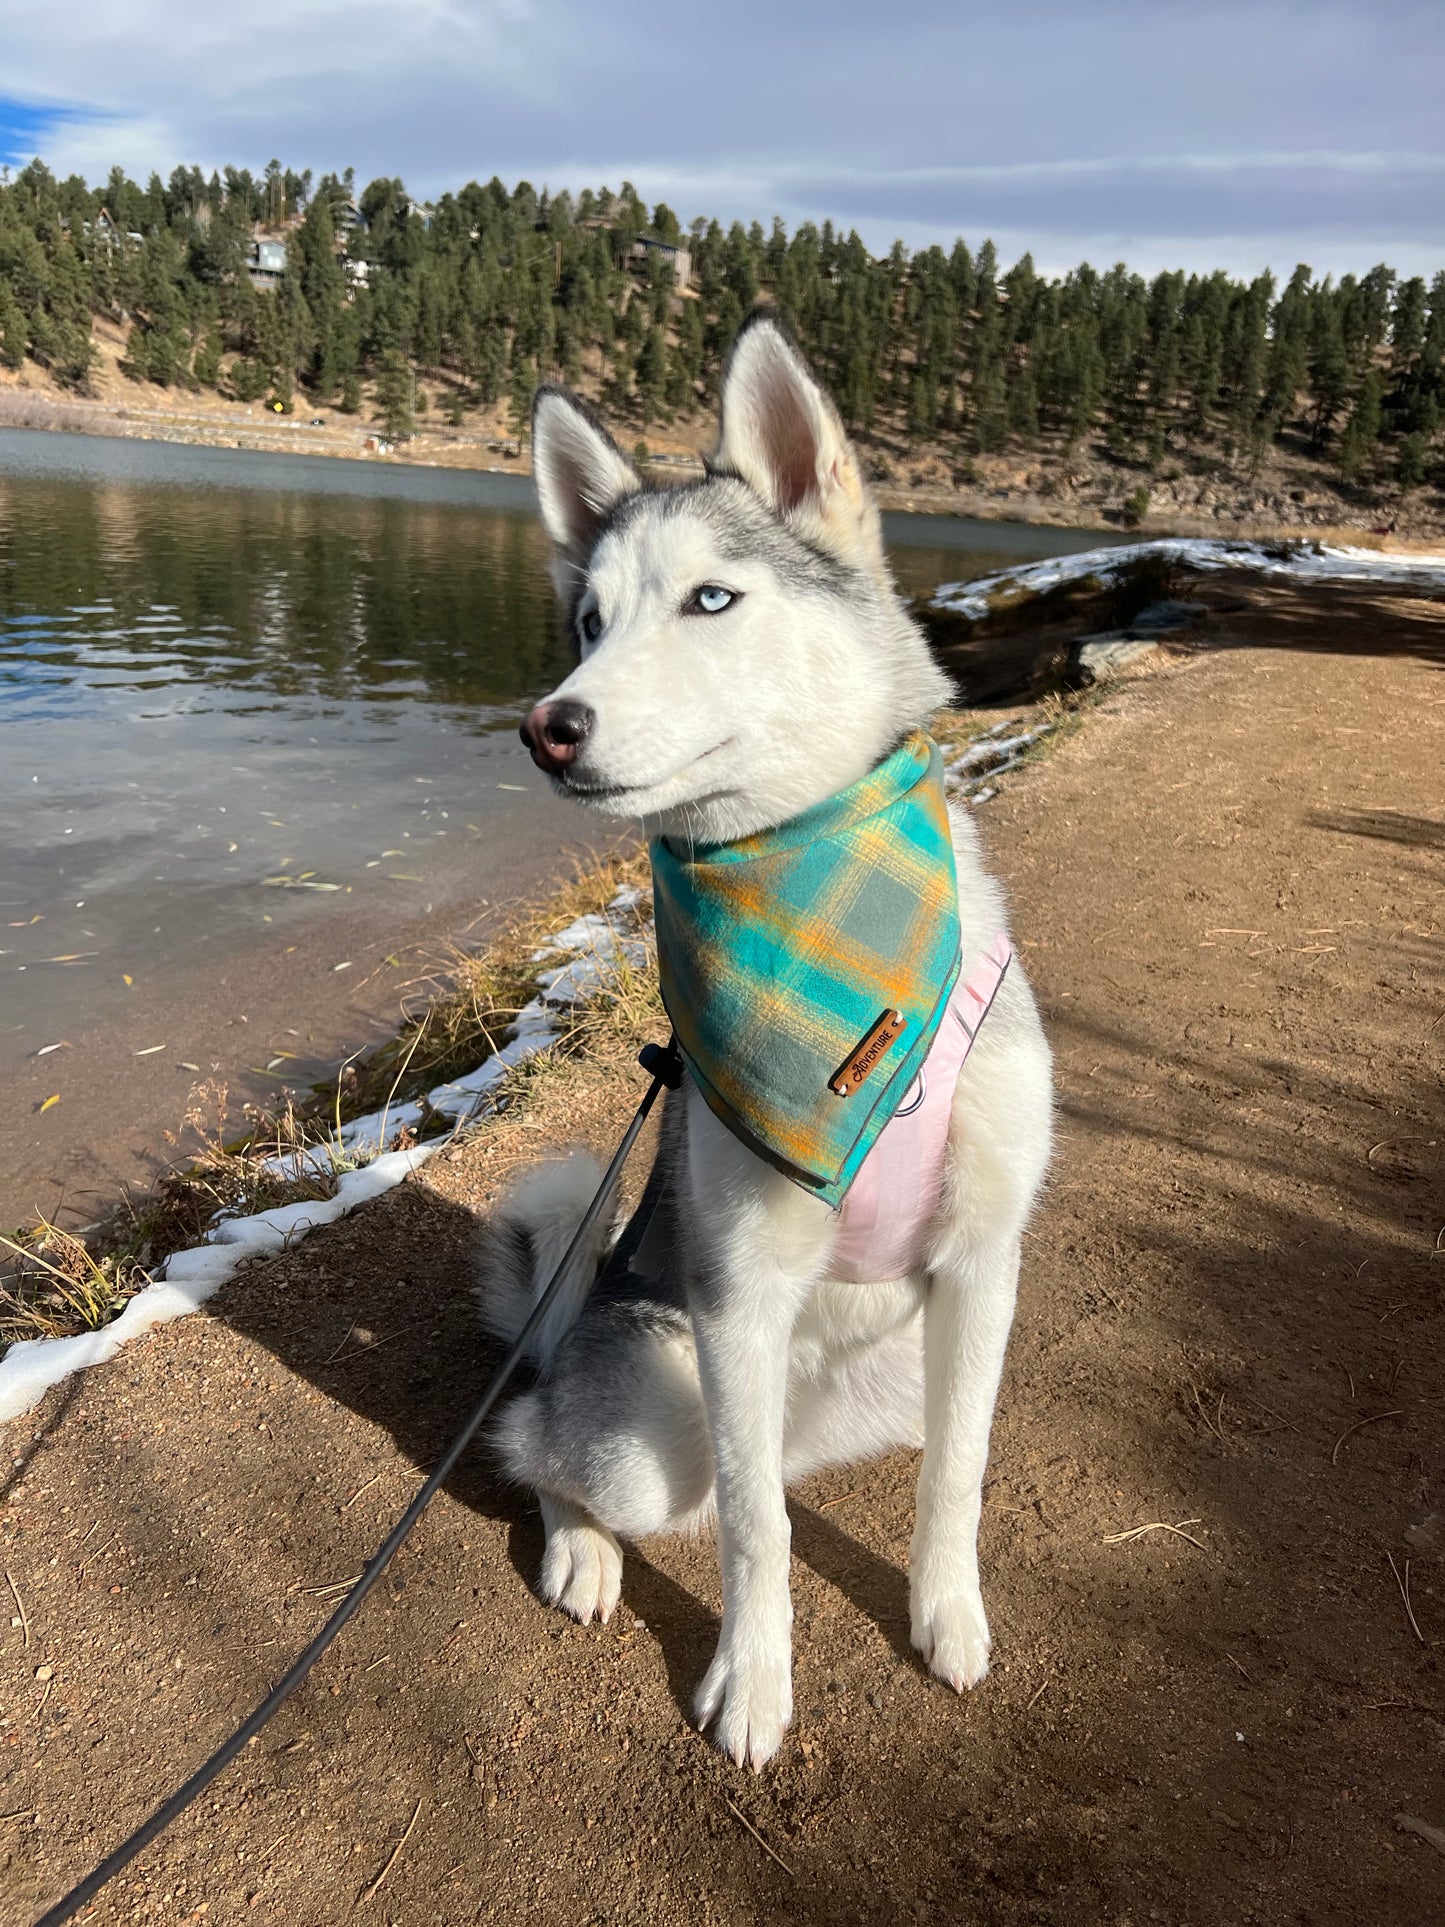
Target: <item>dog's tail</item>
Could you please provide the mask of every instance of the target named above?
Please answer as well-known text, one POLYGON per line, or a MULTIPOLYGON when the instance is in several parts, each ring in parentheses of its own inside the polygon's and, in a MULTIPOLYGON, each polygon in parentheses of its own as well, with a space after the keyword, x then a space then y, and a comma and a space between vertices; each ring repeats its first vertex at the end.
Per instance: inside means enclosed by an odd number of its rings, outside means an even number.
MULTIPOLYGON (((602 1178, 602 1168, 586 1153, 576 1152, 535 1165, 515 1180, 497 1204, 479 1239, 477 1299, 483 1324, 494 1335, 509 1342, 517 1337, 578 1229, 602 1178)), ((528 1343, 526 1356, 534 1365, 545 1366, 578 1316, 601 1263, 617 1234, 617 1206, 602 1214, 576 1258, 569 1279, 528 1343)))

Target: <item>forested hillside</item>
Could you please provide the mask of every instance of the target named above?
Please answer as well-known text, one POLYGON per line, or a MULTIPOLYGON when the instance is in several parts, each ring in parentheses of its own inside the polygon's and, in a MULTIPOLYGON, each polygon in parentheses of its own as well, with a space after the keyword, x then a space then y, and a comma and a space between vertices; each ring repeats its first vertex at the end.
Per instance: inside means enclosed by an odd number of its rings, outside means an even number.
POLYGON ((520 429, 539 379, 577 381, 638 430, 687 418, 714 398, 721 363, 743 317, 758 299, 774 303, 831 386, 848 424, 863 440, 940 448, 967 473, 969 458, 1009 449, 1084 449, 1152 472, 1169 459, 1208 460, 1247 474, 1278 441, 1314 456, 1346 481, 1389 481, 1407 489, 1444 479, 1437 434, 1445 391, 1445 275, 1401 280, 1384 265, 1333 283, 1300 266, 1285 285, 1179 272, 1145 280, 1122 265, 1043 278, 1028 256, 1003 269, 989 241, 871 257, 855 233, 695 220, 685 233, 667 206, 645 207, 630 186, 573 196, 475 182, 423 208, 397 180, 378 179, 357 193, 350 176, 312 179, 271 164, 264 175, 179 169, 140 188, 117 169, 102 186, 55 178, 37 161, 0 187, 0 364, 19 370, 27 357, 82 393, 92 367, 92 316, 131 322, 124 372, 171 388, 204 388, 289 409, 306 398, 370 416, 406 435, 422 375, 453 421, 502 402, 520 429), (256 242, 277 240, 275 275, 256 275, 256 242), (686 249, 684 287, 665 247, 635 248, 645 238, 686 249))

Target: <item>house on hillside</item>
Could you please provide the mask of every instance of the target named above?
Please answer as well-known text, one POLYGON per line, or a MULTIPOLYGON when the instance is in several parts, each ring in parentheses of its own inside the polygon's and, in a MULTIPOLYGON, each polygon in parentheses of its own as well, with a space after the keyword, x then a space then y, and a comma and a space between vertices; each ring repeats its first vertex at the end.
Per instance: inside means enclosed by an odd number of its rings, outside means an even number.
POLYGON ((278 240, 258 237, 251 242, 248 258, 247 269, 252 285, 261 290, 275 289, 286 267, 287 251, 285 243, 278 240))
POLYGON ((634 240, 630 251, 633 262, 642 266, 652 257, 661 259, 673 268, 675 288, 680 291, 688 287, 691 274, 691 250, 685 243, 666 241, 651 235, 643 235, 634 240))

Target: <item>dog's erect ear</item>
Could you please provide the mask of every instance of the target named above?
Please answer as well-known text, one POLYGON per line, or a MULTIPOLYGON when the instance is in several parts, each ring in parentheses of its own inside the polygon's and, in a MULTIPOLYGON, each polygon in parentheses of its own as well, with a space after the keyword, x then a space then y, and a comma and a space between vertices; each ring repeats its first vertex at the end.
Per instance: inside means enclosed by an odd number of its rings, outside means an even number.
POLYGON ((752 320, 738 336, 723 381, 717 467, 735 472, 782 518, 814 542, 855 565, 866 565, 887 574, 878 514, 863 485, 857 458, 834 406, 780 326, 764 315, 752 320))
POLYGON ((589 553, 599 531, 617 501, 642 487, 637 472, 609 436, 577 399, 561 388, 544 387, 537 392, 532 419, 534 476, 544 523, 556 548, 571 560, 580 560, 589 553))

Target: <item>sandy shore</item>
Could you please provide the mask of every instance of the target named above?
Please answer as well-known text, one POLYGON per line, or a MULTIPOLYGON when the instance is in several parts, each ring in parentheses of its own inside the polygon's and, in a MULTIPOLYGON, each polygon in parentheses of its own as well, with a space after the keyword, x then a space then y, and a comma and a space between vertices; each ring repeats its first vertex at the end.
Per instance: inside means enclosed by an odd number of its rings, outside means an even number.
MULTIPOLYGON (((995 1670, 966 1701, 927 1684, 908 1651, 905 1574, 915 1456, 815 1478, 793 1496, 798 1715, 783 1757, 761 1780, 733 1769, 690 1729, 686 1705, 718 1630, 715 1549, 659 1542, 631 1551, 613 1625, 585 1632, 542 1610, 529 1593, 541 1539, 531 1507, 474 1454, 332 1657, 235 1770, 95 1907, 95 1921, 328 1922, 347 1916, 414 1822, 372 1911, 397 1924, 504 1920, 922 1922, 1423 1921, 1445 1905, 1445 1862, 1396 1815, 1441 1826, 1439 1654, 1445 1634, 1439 1180, 1438 870, 1445 763, 1436 624, 1356 629, 1352 651, 1236 609, 1236 643, 1115 689, 1050 758, 1011 779, 981 819, 1058 1057, 1061 1139, 1053 1183, 1029 1237, 981 1541, 995 1670)), ((0 1920, 18 1927, 117 1838, 259 1696, 393 1518, 475 1394, 489 1361, 465 1299, 471 1229, 507 1170, 564 1139, 608 1143, 636 1092, 602 1081, 562 1086, 486 1126, 387 1198, 228 1286, 206 1314, 163 1329, 11 1426, 0 1554, 26 1609, 2 1650, 0 1920)))

